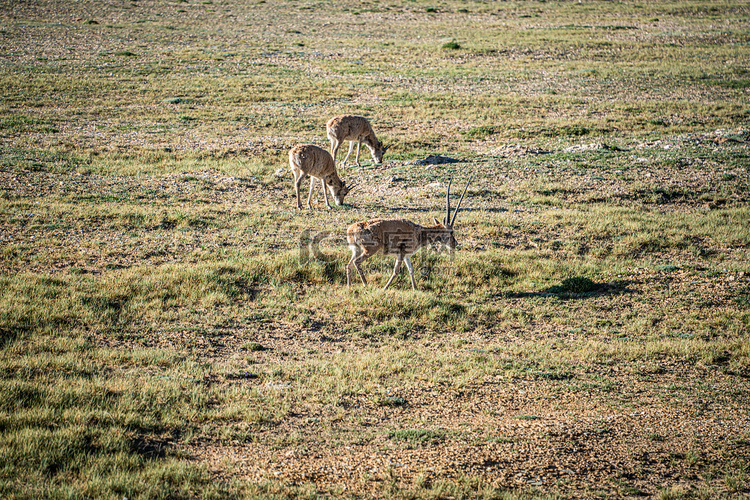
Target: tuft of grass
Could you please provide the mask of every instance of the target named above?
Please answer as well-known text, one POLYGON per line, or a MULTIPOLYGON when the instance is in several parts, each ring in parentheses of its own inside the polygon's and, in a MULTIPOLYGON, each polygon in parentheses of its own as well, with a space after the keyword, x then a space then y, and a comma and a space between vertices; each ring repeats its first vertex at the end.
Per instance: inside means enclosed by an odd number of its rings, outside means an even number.
POLYGON ((502 132, 506 129, 501 126, 486 125, 484 126, 474 127, 465 132, 466 137, 480 139, 488 137, 502 132))
POLYGON ((243 344, 243 348, 249 351, 254 352, 258 352, 266 350, 266 349, 262 344, 255 342, 245 342, 247 343, 243 344))
POLYGON ((189 104, 194 103, 194 100, 189 98, 178 97, 174 97, 172 98, 167 98, 162 102, 169 104, 189 104))
POLYGON ((388 437, 398 442, 404 442, 411 446, 433 446, 442 442, 445 438, 446 433, 442 430, 416 429, 401 429, 388 432, 388 437))
POLYGON ((383 396, 379 401, 380 406, 393 407, 397 407, 406 405, 406 399, 396 396, 383 396))
POLYGON ((564 290, 573 293, 586 293, 598 289, 598 285, 589 278, 578 276, 563 279, 561 285, 564 290))

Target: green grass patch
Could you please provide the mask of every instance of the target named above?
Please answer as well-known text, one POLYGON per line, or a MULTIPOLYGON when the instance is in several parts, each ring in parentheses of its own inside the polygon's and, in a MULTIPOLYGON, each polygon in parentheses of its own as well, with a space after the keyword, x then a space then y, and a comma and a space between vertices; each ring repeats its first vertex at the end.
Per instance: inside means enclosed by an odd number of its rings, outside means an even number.
POLYGON ((417 429, 402 429, 389 432, 389 438, 399 442, 403 442, 410 446, 427 446, 439 444, 441 442, 445 439, 445 431, 439 430, 417 429))

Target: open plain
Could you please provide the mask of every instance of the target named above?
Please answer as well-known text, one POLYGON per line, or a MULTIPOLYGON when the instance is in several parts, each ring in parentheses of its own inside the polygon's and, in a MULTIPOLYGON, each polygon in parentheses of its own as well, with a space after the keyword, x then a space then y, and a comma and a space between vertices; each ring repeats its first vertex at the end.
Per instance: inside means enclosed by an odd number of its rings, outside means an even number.
POLYGON ((750 6, 746 1, 220 0, 0 0, 0 497, 9 499, 294 498, 606 498, 709 499, 750 497, 750 6), (346 286, 346 227, 373 217, 403 217, 424 225, 443 218, 447 180, 460 187, 472 179, 454 229, 460 248, 453 252, 419 252, 414 258, 416 292, 404 273, 384 292, 395 259, 377 255, 363 264, 370 284, 346 286), (329 148, 324 123, 343 112, 366 116, 388 150, 378 166, 363 145, 361 168, 351 164, 338 168, 344 181, 359 183, 342 205, 327 211, 317 189, 311 210, 297 211, 287 153, 298 142, 329 148))

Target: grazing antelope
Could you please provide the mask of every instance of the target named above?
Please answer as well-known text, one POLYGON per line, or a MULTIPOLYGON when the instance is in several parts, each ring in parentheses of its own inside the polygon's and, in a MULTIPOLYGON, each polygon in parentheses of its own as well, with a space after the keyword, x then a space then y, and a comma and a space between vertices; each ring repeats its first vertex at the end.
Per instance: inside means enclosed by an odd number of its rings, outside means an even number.
POLYGON ((300 186, 305 175, 309 175, 311 179, 307 207, 311 209, 311 199, 316 179, 321 181, 326 205, 329 210, 331 209, 328 199, 326 187, 330 190, 336 204, 341 205, 345 196, 353 186, 347 187, 339 177, 332 157, 327 151, 315 145, 300 144, 293 147, 289 153, 290 168, 294 177, 294 183, 298 209, 302 209, 300 198, 300 186))
POLYGON ((347 286, 351 285, 351 267, 355 266, 364 285, 368 284, 360 266, 363 261, 382 250, 384 255, 396 255, 396 261, 393 273, 383 289, 388 288, 400 270, 401 264, 405 261, 411 280, 412 289, 416 291, 416 286, 410 256, 416 253, 421 247, 429 245, 436 249, 442 246, 452 250, 458 245, 453 233, 453 225, 470 181, 470 177, 451 219, 450 190, 451 181, 449 181, 446 198, 446 216, 442 224, 435 219, 435 226, 424 227, 405 219, 373 219, 353 224, 347 229, 347 241, 352 252, 352 256, 346 268, 347 272, 347 286))
POLYGON ((326 123, 327 135, 331 143, 331 154, 335 161, 339 148, 345 140, 350 140, 349 150, 342 164, 345 165, 353 149, 354 142, 357 141, 357 150, 355 159, 357 166, 361 166, 359 160, 360 147, 363 142, 369 149, 375 163, 380 164, 386 149, 377 138, 370 124, 366 118, 360 116, 350 115, 343 115, 332 118, 326 123))

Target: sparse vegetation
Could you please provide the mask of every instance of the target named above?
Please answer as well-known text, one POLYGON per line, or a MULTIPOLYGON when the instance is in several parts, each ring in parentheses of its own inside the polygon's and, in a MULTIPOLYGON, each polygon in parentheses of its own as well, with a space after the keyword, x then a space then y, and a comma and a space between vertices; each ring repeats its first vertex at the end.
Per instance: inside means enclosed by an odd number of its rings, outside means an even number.
POLYGON ((50 2, 39 0, 0 8, 0 498, 638 498, 747 498, 750 493, 747 421, 750 391, 750 108, 750 7, 737 0, 538 2, 244 2, 50 2), (376 216, 428 223, 443 216, 447 178, 460 185, 473 174, 455 236, 461 247, 451 254, 418 253, 413 259, 418 291, 401 275, 386 292, 380 289, 392 272, 393 258, 375 256, 363 265, 371 286, 346 288, 346 226, 376 216), (342 167, 342 178, 360 185, 334 210, 296 211, 287 155, 292 144, 311 143, 327 148, 325 122, 345 112, 366 116, 389 151, 382 166, 342 167))
POLYGON ((449 42, 445 42, 442 46, 443 49, 456 50, 461 48, 460 44, 454 41, 447 41, 449 42))

